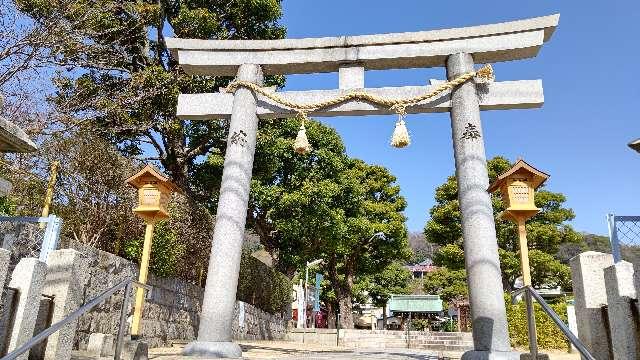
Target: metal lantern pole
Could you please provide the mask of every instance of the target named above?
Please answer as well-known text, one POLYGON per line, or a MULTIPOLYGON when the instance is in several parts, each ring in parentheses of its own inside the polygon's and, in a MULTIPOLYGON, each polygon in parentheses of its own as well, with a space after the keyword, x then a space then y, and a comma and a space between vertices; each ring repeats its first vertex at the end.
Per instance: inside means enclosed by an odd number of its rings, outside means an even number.
POLYGON ((529 261, 527 238, 526 228, 525 224, 526 220, 525 218, 518 218, 517 220, 519 240, 520 253, 521 267, 523 279, 524 286, 530 286, 532 285, 529 261))
POLYGON ((340 320, 341 316, 340 311, 340 306, 338 302, 336 321, 336 335, 337 333, 336 340, 336 346, 339 346, 340 328, 340 320))

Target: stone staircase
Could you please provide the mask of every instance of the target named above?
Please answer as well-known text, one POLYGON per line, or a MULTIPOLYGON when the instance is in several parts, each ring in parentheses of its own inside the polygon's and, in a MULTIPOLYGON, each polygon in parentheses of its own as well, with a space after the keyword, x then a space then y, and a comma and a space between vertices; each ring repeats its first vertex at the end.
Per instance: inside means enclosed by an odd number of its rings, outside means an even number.
POLYGON ((377 348, 381 349, 392 348, 408 348, 441 351, 464 352, 473 348, 473 341, 471 333, 448 332, 430 332, 410 331, 407 342, 407 331, 377 330, 345 330, 341 335, 341 345, 351 348, 377 348))
MULTIPOLYGON (((340 330, 340 346, 336 347, 336 329, 307 329, 304 343, 302 337, 286 339, 281 341, 248 343, 244 350, 257 352, 262 347, 272 352, 274 348, 287 347, 301 351, 306 348, 321 349, 325 350, 329 348, 341 349, 350 351, 395 350, 401 349, 432 352, 453 354, 458 356, 464 352, 473 348, 473 342, 471 333, 452 332, 454 333, 410 331, 407 340, 407 331, 379 330, 363 330, 347 329, 340 330)), ((155 355, 149 357, 165 360, 171 360, 184 359, 180 355, 182 347, 188 342, 183 340, 170 341, 172 347, 159 349, 152 349, 155 355)), ((74 351, 71 360, 104 360, 112 358, 112 356, 97 356, 87 351, 74 351)), ((296 329, 289 334, 303 335, 301 329, 296 329)), ((134 356, 123 354, 123 359, 135 359, 134 356)))

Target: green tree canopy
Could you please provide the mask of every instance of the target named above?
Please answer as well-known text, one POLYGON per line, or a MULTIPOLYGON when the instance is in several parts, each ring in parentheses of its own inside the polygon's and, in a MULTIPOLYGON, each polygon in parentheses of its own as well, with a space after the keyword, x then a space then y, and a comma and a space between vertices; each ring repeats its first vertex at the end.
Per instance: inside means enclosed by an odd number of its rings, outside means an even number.
POLYGON ((454 270, 443 267, 428 273, 423 277, 424 289, 427 294, 439 295, 444 300, 448 302, 453 301, 458 301, 467 298, 468 292, 466 282, 466 273, 464 269, 454 270))
POLYGON ((343 326, 353 327, 351 308, 353 288, 356 278, 380 272, 394 261, 408 259, 411 255, 407 240, 407 234, 403 212, 407 203, 400 194, 400 188, 395 183, 396 179, 384 167, 366 164, 360 160, 349 160, 349 169, 342 178, 343 191, 340 196, 341 201, 347 202, 343 207, 345 212, 342 222, 332 237, 328 238, 328 245, 321 250, 325 259, 328 259, 328 278, 334 285, 343 326), (385 236, 372 236, 380 231, 385 236))
POLYGON ((409 292, 409 282, 412 276, 410 271, 403 266, 399 262, 394 262, 389 265, 379 272, 369 278, 369 286, 367 291, 374 305, 381 307, 385 307, 392 294, 393 295, 400 294, 405 294, 409 292))
MULTIPOLYGON (((295 118, 260 122, 255 157, 248 214, 248 225, 254 229, 264 247, 274 258, 276 268, 290 276, 303 271, 306 261, 321 258, 325 259, 322 269, 326 276, 328 287, 322 296, 333 312, 340 301, 344 327, 352 327, 351 312, 352 298, 357 292, 354 285, 360 278, 380 271, 398 259, 404 259, 409 255, 403 210, 407 206, 393 177, 385 167, 369 165, 360 160, 349 158, 340 137, 335 130, 315 121, 308 121, 306 125, 308 138, 313 149, 307 156, 292 152, 293 141, 301 123, 295 118), (371 236, 379 232, 385 233, 384 238, 371 236)), ((223 165, 223 154, 213 151, 202 164, 196 165, 198 174, 221 174, 223 165)), ((214 188, 206 183, 217 176, 200 176, 196 183, 204 184, 198 191, 214 188)), ((213 210, 216 203, 217 192, 212 191, 207 205, 213 210)))
POLYGON ((363 303, 370 301, 376 306, 383 308, 383 323, 386 327, 387 316, 386 311, 387 304, 392 295, 407 294, 411 292, 410 282, 412 278, 412 273, 399 262, 393 262, 380 271, 372 275, 367 275, 359 277, 355 285, 357 298, 356 299, 358 302, 363 303))
MULTIPOLYGON (((410 289, 409 286, 409 281, 411 281, 411 272, 399 263, 395 262, 389 265, 381 271, 370 277, 368 292, 374 305, 379 306, 386 310, 387 304, 392 295, 408 294, 410 289)), ((386 316, 386 311, 383 312, 386 316)))
MULTIPOLYGON (((567 287, 571 284, 568 268, 555 257, 562 244, 581 242, 582 237, 566 223, 574 218, 573 210, 563 207, 566 197, 562 194, 540 189, 536 191, 536 204, 541 210, 538 214, 528 221, 526 225, 532 271, 532 280, 535 286, 559 286, 567 287)), ((427 241, 443 246, 434 256, 434 264, 453 271, 463 271, 464 265, 461 219, 458 201, 457 186, 455 176, 450 176, 447 181, 436 189, 435 199, 436 203, 430 211, 431 217, 425 226, 424 233, 427 241)), ((516 279, 521 275, 519 257, 519 244, 516 224, 500 218, 500 214, 505 208, 499 194, 492 194, 492 200, 496 224, 496 230, 503 280, 506 290, 511 290, 516 279)), ((487 162, 490 181, 493 181, 513 165, 504 157, 495 157, 487 162)))
MULTIPOLYGON (((167 48, 164 36, 171 34, 183 38, 216 39, 276 39, 284 37, 285 29, 277 23, 281 15, 280 0, 235 0, 231 1, 167 0, 51 0, 16 0, 18 8, 39 24, 57 30, 49 36, 49 62, 66 71, 59 71, 54 81, 58 91, 53 99, 65 126, 75 126, 80 123, 100 132, 118 146, 124 154, 159 161, 175 182, 192 197, 196 195, 192 181, 195 164, 208 154, 225 151, 227 125, 225 121, 186 121, 176 117, 177 94, 214 92, 229 82, 229 78, 186 75, 167 48)), ((267 84, 282 84, 282 78, 269 77, 267 84)), ((210 186, 218 185, 219 181, 209 181, 210 186)))
MULTIPOLYGON (((49 60, 61 70, 55 76, 56 93, 52 100, 60 115, 60 125, 67 127, 85 126, 113 144, 126 156, 157 161, 194 202, 205 204, 209 211, 216 209, 229 122, 222 119, 207 121, 188 121, 176 118, 177 94, 214 92, 227 85, 231 78, 187 75, 167 48, 164 37, 170 34, 183 38, 216 39, 276 39, 284 37, 285 29, 277 23, 281 15, 280 0, 184 1, 118 0, 17 0, 18 8, 38 23, 52 26, 58 31, 50 37, 49 60)), ((312 121, 307 124, 307 133, 314 150, 305 156, 293 153, 292 143, 300 123, 295 120, 261 121, 255 158, 247 224, 255 230, 265 248, 276 258, 276 266, 291 276, 308 260, 319 257, 327 259, 326 272, 341 301, 350 309, 354 277, 380 271, 393 261, 407 256, 405 219, 402 213, 406 205, 393 176, 384 167, 367 165, 346 155, 341 139, 334 130, 312 121), (384 232, 386 239, 370 236, 377 232, 384 232)), ((283 77, 268 77, 265 85, 282 85, 283 77)), ((189 253, 191 246, 186 246, 184 256, 200 259, 199 255, 189 253)))

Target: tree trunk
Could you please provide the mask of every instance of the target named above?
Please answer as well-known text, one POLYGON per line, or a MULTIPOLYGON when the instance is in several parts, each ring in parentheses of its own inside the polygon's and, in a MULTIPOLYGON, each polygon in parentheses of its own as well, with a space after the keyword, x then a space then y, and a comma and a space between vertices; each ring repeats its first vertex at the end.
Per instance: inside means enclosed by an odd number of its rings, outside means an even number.
POLYGON ((341 299, 339 304, 340 310, 340 327, 346 329, 353 329, 354 327, 353 317, 352 310, 352 299, 350 293, 345 292, 345 293, 341 299))
POLYGON ((327 328, 331 329, 335 329, 336 327, 336 315, 335 311, 336 307, 334 303, 333 302, 329 302, 326 304, 327 308, 327 328))
POLYGON ((336 258, 334 254, 329 257, 327 271, 327 278, 331 284, 334 290, 336 298, 336 301, 329 302, 327 305, 328 313, 328 328, 336 328, 336 309, 338 309, 338 302, 341 298, 341 288, 338 280, 337 269, 337 263, 336 258))
POLYGON ((387 303, 385 302, 382 308, 383 308, 383 330, 386 330, 387 326, 387 303))
POLYGON ((341 327, 346 329, 350 329, 354 328, 354 325, 352 309, 352 291, 354 282, 354 278, 350 266, 345 266, 345 283, 342 292, 339 305, 340 306, 341 322, 341 327))

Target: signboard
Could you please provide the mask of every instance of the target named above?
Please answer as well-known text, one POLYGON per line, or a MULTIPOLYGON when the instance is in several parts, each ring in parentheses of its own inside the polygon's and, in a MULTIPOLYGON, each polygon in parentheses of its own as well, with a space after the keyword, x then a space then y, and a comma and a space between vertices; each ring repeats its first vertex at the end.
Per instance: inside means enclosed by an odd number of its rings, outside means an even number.
POLYGON ((314 302, 313 311, 317 312, 320 311, 320 302, 321 284, 323 280, 323 275, 316 272, 315 277, 315 283, 314 302))
POLYGON ((411 312, 434 313, 443 311, 443 303, 438 295, 392 295, 388 305, 389 310, 393 312, 411 312))

